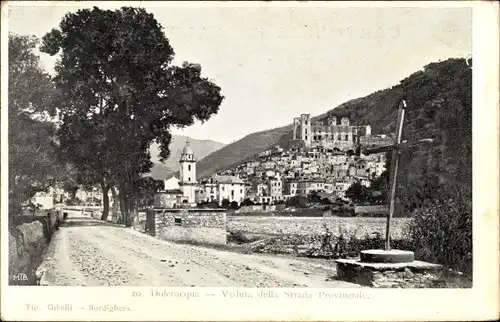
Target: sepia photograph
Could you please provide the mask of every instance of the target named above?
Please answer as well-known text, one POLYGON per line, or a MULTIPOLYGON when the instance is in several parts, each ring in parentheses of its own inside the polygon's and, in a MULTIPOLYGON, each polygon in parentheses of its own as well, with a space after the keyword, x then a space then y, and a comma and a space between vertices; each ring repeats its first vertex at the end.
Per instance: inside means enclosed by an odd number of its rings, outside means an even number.
MULTIPOLYGON (((2 226, 8 226, 8 275, 8 286, 23 286, 24 292, 52 287, 151 287, 131 296, 158 298, 195 298, 197 288, 223 288, 222 297, 310 299, 334 297, 335 289, 351 290, 349 298, 363 298, 372 289, 472 289, 476 281, 473 257, 473 157, 473 85, 475 57, 473 47, 473 7, 402 6, 282 6, 229 3, 225 6, 193 4, 163 6, 156 2, 106 2, 26 3, 10 0, 2 10, 8 17, 8 40, 1 49, 8 53, 7 64, 1 63, 9 84, 1 88, 9 103, 2 108, 2 148, 2 194, 2 226)), ((61 302, 40 308, 26 303, 27 311, 74 311, 81 308, 61 302)), ((84 306, 90 311, 128 311, 101 303, 103 307, 84 306)))

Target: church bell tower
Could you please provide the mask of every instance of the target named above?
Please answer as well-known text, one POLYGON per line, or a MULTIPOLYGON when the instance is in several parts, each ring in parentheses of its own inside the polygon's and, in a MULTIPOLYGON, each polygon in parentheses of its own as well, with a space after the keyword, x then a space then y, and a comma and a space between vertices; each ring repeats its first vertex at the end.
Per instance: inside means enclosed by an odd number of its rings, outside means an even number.
POLYGON ((180 162, 180 178, 179 185, 183 193, 183 203, 185 199, 189 204, 195 203, 195 193, 197 184, 196 179, 196 160, 193 152, 189 144, 189 140, 187 140, 184 148, 181 155, 180 162))

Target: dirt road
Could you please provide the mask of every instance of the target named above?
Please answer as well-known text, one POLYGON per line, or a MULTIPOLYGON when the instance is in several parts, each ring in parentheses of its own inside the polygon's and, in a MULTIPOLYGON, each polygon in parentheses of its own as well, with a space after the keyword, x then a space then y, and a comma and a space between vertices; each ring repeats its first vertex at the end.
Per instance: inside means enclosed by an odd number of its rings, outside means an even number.
POLYGON ((163 241, 122 226, 103 222, 77 212, 70 212, 68 219, 53 237, 39 270, 43 274, 41 285, 104 286, 135 286, 258 287, 360 287, 354 284, 330 280, 330 276, 335 274, 332 264, 300 259, 237 253, 190 245, 184 245, 163 241))

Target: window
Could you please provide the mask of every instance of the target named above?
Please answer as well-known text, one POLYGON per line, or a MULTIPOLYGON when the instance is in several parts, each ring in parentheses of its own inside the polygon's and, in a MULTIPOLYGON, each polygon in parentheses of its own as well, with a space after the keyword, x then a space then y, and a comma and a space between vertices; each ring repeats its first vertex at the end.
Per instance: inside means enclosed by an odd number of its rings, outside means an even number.
POLYGON ((348 135, 345 135, 345 141, 348 141, 348 135))
POLYGON ((177 226, 181 226, 182 224, 182 219, 180 218, 175 218, 174 221, 174 225, 177 226))
POLYGON ((191 181, 191 179, 192 178, 188 177, 188 181, 191 181))
POLYGON ((191 171, 191 165, 189 163, 188 167, 188 171, 191 171))
POLYGON ((244 190, 240 189, 240 193, 243 193, 243 191, 244 190))

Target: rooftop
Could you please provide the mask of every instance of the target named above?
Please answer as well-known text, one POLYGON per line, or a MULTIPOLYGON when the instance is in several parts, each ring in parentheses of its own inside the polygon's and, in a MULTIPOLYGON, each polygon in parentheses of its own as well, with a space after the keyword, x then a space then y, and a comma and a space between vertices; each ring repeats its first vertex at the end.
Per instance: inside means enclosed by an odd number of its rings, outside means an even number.
POLYGON ((216 175, 212 178, 216 181, 220 183, 227 183, 240 184, 244 184, 244 181, 239 178, 235 176, 221 175, 216 175))

